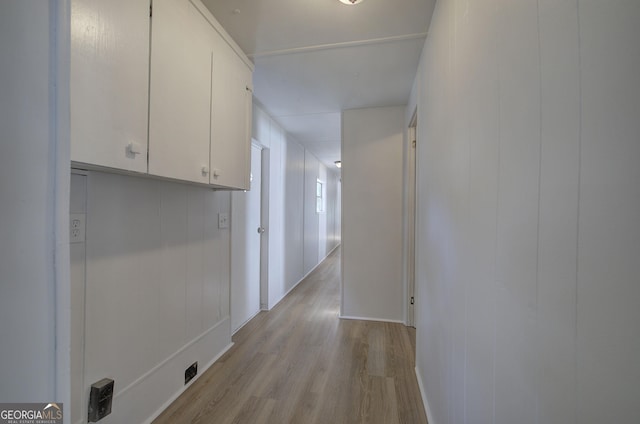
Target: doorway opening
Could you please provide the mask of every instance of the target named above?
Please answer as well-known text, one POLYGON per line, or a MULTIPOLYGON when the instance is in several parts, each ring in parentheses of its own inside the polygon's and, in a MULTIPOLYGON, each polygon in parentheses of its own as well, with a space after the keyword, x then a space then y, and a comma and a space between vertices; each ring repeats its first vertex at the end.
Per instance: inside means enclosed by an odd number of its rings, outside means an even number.
POLYGON ((262 147, 253 144, 251 148, 251 167, 250 190, 233 192, 231 202, 231 235, 231 322, 232 334, 237 331, 261 310, 261 294, 263 290, 261 286, 261 254, 262 236, 265 230, 262 224, 262 147))

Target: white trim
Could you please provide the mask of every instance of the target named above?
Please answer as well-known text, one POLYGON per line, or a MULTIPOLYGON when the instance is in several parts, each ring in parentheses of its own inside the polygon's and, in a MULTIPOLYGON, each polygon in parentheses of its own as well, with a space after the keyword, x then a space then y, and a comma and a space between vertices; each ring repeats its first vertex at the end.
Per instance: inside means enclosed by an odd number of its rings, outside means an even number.
POLYGON ((369 321, 380 322, 397 323, 405 325, 407 324, 404 321, 400 320, 393 320, 377 318, 367 317, 351 316, 343 315, 339 315, 340 320, 341 319, 348 320, 358 320, 369 321))
MULTIPOLYGON (((55 401, 71 405, 71 365, 70 361, 71 343, 70 303, 71 295, 69 235, 70 163, 70 27, 71 8, 70 0, 59 0, 51 3, 50 20, 52 32, 50 32, 51 75, 50 82, 53 95, 52 111, 49 137, 52 142, 53 180, 53 257, 55 272, 53 279, 55 300, 54 313, 55 349, 54 353, 55 369, 54 373, 55 383, 55 401)), ((71 423, 71 407, 65 415, 64 424, 71 423)))
POLYGON ((266 57, 304 53, 339 48, 343 48, 363 46, 375 44, 391 43, 419 39, 425 39, 429 33, 424 32, 422 33, 418 33, 370 39, 316 45, 293 48, 252 53, 246 55, 252 59, 266 57))
POLYGON ((283 300, 301 283, 319 264, 318 264, 310 271, 291 287, 288 291, 267 310, 271 310, 274 308, 283 300))
POLYGON ((253 72, 255 68, 254 64, 235 41, 217 20, 205 5, 199 0, 189 0, 192 5, 196 8, 215 30, 234 51, 245 64, 253 72))
POLYGON ((339 247, 341 246, 341 243, 339 242, 329 251, 321 262, 322 262, 328 258, 333 252, 334 251, 339 247))
POLYGON ((235 344, 231 342, 217 355, 204 367, 203 371, 198 373, 189 383, 185 385, 171 397, 156 411, 146 420, 142 424, 150 424, 159 416, 179 397, 193 384, 219 359, 235 344))
POLYGON ((232 336, 234 335, 239 331, 254 318, 261 312, 264 310, 260 309, 257 311, 244 322, 235 330, 232 330, 232 336))
POLYGON ((252 137, 251 138, 251 146, 260 149, 261 151, 266 148, 265 147, 260 141, 252 137))
POLYGON ((417 173, 416 148, 413 147, 413 141, 417 139, 417 106, 415 106, 412 115, 409 126, 405 128, 405 132, 403 136, 403 184, 402 195, 403 199, 402 214, 402 266, 403 302, 403 315, 407 326, 415 327, 415 285, 416 249, 417 185, 417 173), (413 208, 410 208, 411 200, 413 200, 413 208), (413 167, 413 176, 409 171, 413 167), (410 303, 413 296, 414 304, 410 303))
POLYGON ((415 373, 419 388, 422 400, 427 417, 428 424, 436 424, 436 423, 431 412, 427 398, 426 393, 419 369, 416 365, 415 369, 415 373))
POLYGON ((285 298, 304 280, 319 266, 327 259, 329 255, 339 247, 342 243, 339 243, 329 251, 326 256, 307 273, 296 283, 277 301, 269 308, 262 310, 268 311, 274 308, 285 298))
MULTIPOLYGON (((203 338, 223 324, 230 323, 230 316, 226 316, 217 323, 183 346, 144 374, 121 390, 113 395, 115 400, 125 393, 141 383, 146 379, 187 349, 203 339, 203 338)), ((231 346, 227 346, 228 349, 231 346)), ((216 359, 220 356, 219 354, 216 359)))

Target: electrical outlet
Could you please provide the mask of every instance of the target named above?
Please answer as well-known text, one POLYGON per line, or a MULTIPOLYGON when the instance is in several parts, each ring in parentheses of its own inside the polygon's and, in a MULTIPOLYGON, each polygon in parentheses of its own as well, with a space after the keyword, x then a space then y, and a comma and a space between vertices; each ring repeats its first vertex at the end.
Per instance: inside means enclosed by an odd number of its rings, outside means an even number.
POLYGON ((91 385, 88 409, 88 422, 96 422, 111 414, 114 388, 114 379, 105 378, 91 385))
POLYGON ((86 218, 86 214, 70 214, 70 223, 69 225, 70 235, 69 239, 70 243, 80 243, 85 241, 85 230, 86 226, 85 224, 86 218))
POLYGON ((196 361, 189 367, 185 370, 184 377, 184 383, 185 385, 194 378, 197 374, 198 362, 196 361))
POLYGON ((229 218, 227 213, 219 213, 218 216, 218 228, 220 229, 224 229, 229 228, 229 218))

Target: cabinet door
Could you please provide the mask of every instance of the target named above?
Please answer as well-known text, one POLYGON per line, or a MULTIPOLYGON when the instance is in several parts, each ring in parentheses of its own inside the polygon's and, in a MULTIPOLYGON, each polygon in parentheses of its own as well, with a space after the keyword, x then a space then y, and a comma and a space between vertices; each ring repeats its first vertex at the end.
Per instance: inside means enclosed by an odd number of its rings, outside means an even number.
POLYGON ((154 0, 153 4, 150 85, 149 148, 149 173, 158 176, 209 184, 211 75, 212 50, 211 45, 211 27, 189 0, 154 0))
POLYGON ((71 160, 76 162, 138 172, 147 172, 147 134, 149 58, 149 0, 71 0, 71 63, 70 76, 71 160))
POLYGON ((217 38, 214 47, 213 64, 211 150, 211 184, 240 189, 249 189, 251 134, 252 71, 222 38, 217 38))

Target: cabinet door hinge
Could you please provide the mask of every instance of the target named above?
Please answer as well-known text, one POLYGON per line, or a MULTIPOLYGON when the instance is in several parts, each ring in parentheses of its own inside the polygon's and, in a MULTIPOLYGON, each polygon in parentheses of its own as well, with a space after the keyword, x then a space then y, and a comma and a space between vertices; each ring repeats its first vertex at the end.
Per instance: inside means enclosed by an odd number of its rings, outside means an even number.
POLYGON ((413 295, 410 299, 410 304, 413 305, 414 305, 414 299, 413 295))

